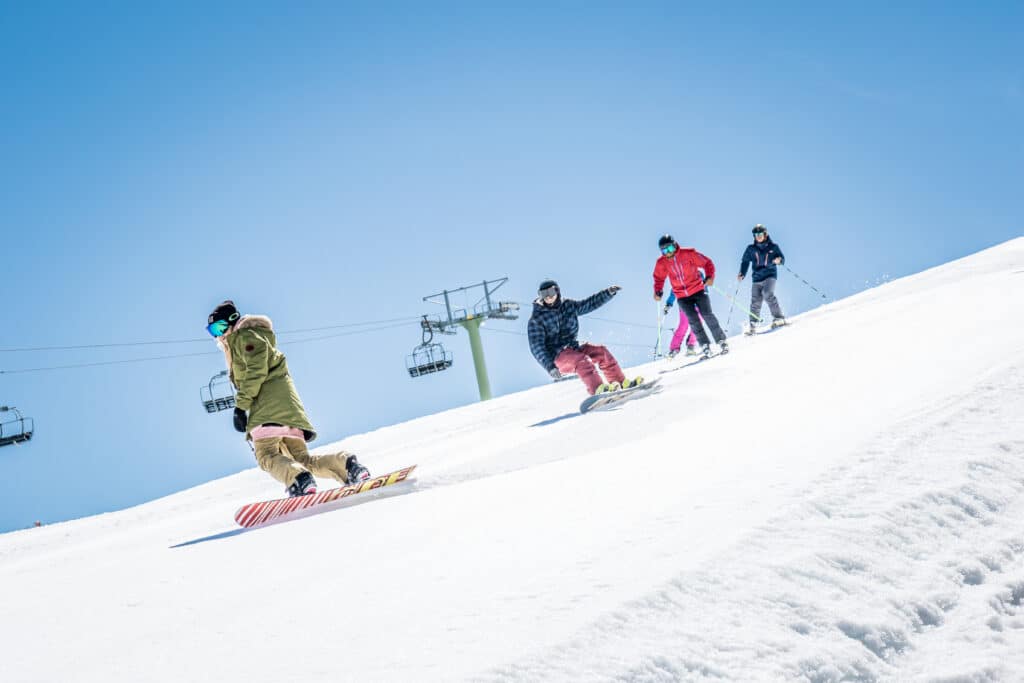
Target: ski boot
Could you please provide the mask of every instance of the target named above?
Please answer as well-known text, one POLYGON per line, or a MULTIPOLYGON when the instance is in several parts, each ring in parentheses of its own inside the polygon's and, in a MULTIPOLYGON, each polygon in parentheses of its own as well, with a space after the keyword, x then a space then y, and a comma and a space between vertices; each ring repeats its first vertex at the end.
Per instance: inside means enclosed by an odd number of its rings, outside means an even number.
POLYGON ((678 349, 670 349, 667 354, 667 358, 669 359, 673 359, 674 358, 679 354, 680 350, 678 349))
POLYGON ((756 325, 752 322, 744 329, 743 334, 746 336, 753 336, 756 332, 756 325))
POLYGON ((346 462, 346 467, 349 484, 357 484, 370 478, 370 473, 366 467, 359 463, 355 455, 350 455, 346 462))
POLYGON ((728 343, 724 340, 718 343, 720 351, 720 355, 728 354, 729 350, 728 343))
POLYGON ((774 318, 771 324, 771 329, 775 329, 779 327, 787 325, 785 318, 774 318))
POLYGON ((317 485, 311 473, 307 471, 303 471, 296 476, 295 480, 286 490, 290 498, 317 493, 317 485))
POLYGON ((642 376, 638 376, 632 379, 625 379, 622 384, 622 389, 634 388, 638 386, 643 383, 644 379, 642 376))
POLYGON ((691 346, 687 346, 685 354, 688 357, 692 357, 698 355, 697 349, 695 345, 691 346))
POLYGON ((710 343, 702 344, 701 351, 701 359, 708 359, 712 356, 711 350, 710 343))

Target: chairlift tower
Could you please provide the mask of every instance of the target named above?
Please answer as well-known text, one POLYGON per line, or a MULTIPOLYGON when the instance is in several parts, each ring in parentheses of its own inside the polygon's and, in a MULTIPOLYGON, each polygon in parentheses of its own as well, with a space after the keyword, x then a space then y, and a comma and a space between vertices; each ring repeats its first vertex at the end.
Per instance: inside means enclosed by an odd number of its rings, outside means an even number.
MULTIPOLYGON (((424 297, 423 301, 445 306, 445 317, 438 316, 432 319, 425 315, 421 324, 426 332, 438 332, 444 334, 456 334, 456 327, 463 327, 469 335, 480 396, 480 400, 488 400, 492 397, 479 328, 486 320, 493 319, 513 320, 518 318, 519 303, 509 301, 497 301, 492 298, 493 293, 508 282, 508 277, 459 288, 424 297), (467 304, 464 308, 453 307, 452 297, 461 294, 467 297, 477 294, 482 290, 482 296, 471 305, 467 304)), ((451 363, 450 357, 448 363, 449 367, 451 363)))

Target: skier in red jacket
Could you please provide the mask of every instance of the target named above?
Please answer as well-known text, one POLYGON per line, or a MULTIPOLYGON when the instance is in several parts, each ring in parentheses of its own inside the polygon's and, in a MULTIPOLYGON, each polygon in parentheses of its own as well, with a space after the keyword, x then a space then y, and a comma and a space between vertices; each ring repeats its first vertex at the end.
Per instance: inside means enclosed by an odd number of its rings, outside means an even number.
POLYGON ((655 300, 662 300, 664 281, 668 278, 679 305, 683 311, 702 348, 702 355, 706 358, 711 356, 710 342, 701 319, 707 324, 723 355, 728 352, 726 337, 711 307, 711 303, 705 288, 714 284, 715 268, 711 260, 693 248, 681 248, 671 236, 667 234, 660 237, 659 246, 662 255, 658 258, 653 271, 655 300))

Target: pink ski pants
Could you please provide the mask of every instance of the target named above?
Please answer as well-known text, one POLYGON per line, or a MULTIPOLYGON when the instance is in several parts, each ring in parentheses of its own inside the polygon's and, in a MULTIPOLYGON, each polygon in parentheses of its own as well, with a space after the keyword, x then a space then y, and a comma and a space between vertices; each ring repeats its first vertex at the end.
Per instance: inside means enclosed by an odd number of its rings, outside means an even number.
MULTIPOLYGON (((670 343, 670 350, 680 350, 685 336, 686 344, 689 348, 696 346, 697 342, 695 334, 690 326, 684 311, 680 306, 679 311, 680 320, 670 343)), ((704 317, 700 316, 702 324, 704 317)))
POLYGON ((585 384, 589 393, 593 395, 602 382, 598 369, 603 373, 608 382, 623 382, 625 377, 615 358, 605 346, 584 343, 577 349, 567 348, 559 353, 554 362, 559 371, 566 374, 576 373, 585 384))

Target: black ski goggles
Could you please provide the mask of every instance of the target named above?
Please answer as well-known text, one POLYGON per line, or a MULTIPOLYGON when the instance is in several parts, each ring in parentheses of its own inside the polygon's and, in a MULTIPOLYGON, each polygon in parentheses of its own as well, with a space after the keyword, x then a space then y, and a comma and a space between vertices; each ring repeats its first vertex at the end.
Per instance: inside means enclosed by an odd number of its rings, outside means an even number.
POLYGON ((552 285, 552 286, 539 290, 538 294, 539 294, 541 298, 553 297, 557 297, 560 292, 558 285, 552 285))

